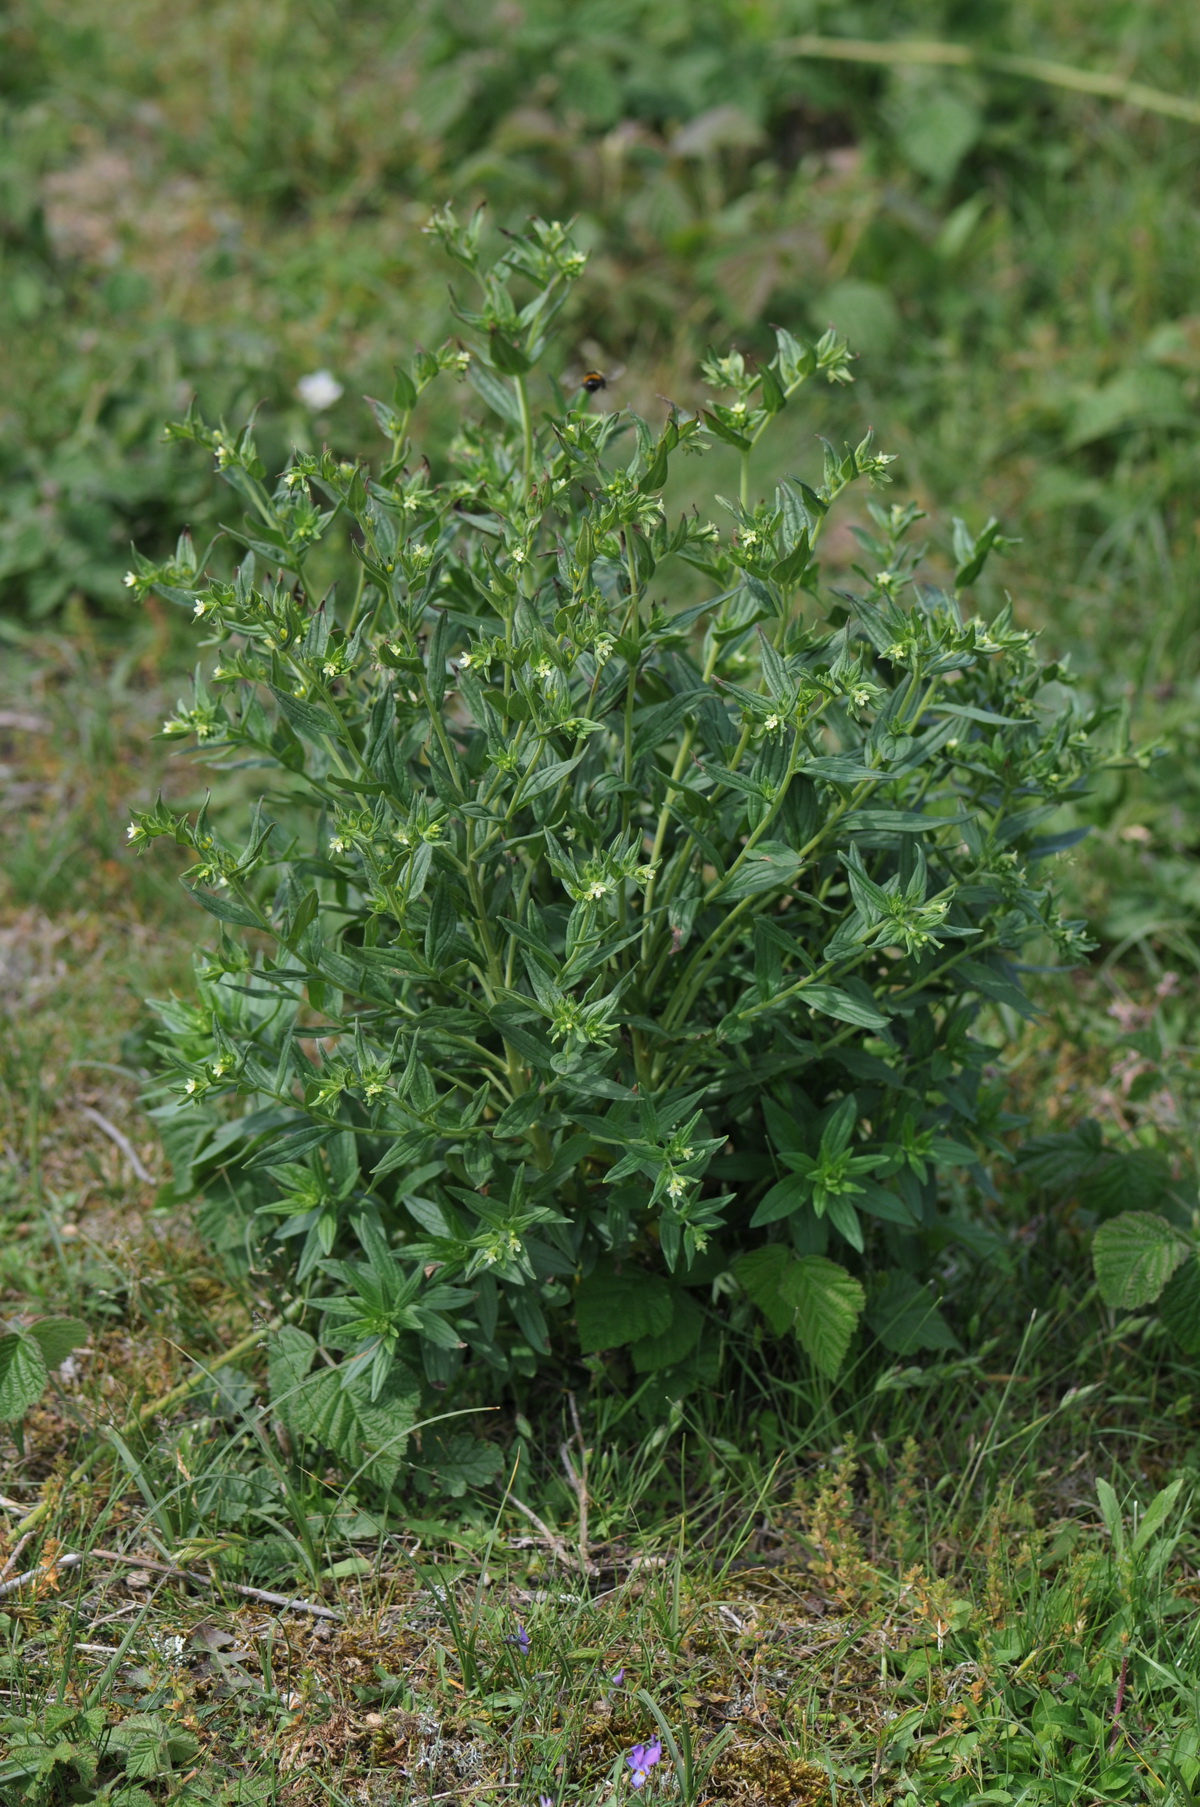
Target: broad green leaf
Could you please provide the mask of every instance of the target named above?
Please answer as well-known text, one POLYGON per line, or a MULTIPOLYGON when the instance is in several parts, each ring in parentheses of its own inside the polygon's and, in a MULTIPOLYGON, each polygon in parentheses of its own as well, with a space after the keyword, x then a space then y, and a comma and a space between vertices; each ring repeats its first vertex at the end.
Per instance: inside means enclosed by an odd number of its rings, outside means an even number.
POLYGON ((162 1714, 147 1712, 130 1715, 109 1733, 109 1744, 123 1753, 125 1770, 128 1775, 138 1777, 157 1776, 191 1764, 199 1749, 197 1739, 162 1714))
POLYGON ((28 1409, 41 1397, 49 1378, 46 1364, 37 1341, 27 1333, 13 1332, 0 1336, 0 1422, 14 1422, 20 1420, 28 1409))
POLYGON ((720 885, 721 900, 731 902, 775 888, 783 889, 794 879, 798 870, 797 856, 788 848, 777 849, 761 842, 720 885))
POLYGON ((770 1244, 748 1252, 736 1258, 732 1265, 735 1276, 777 1335, 781 1335, 793 1325, 796 1308, 783 1296, 783 1280, 796 1259, 784 1244, 770 1244))
POLYGON ((908 1273, 894 1270, 885 1275, 882 1285, 873 1293, 866 1311, 866 1321, 885 1347, 900 1355, 909 1356, 923 1349, 937 1350, 956 1349, 959 1343, 937 1306, 929 1290, 908 1273))
POLYGON ((86 1343, 90 1334, 87 1324, 78 1318, 68 1317, 48 1317, 27 1326, 27 1334, 37 1343, 48 1369, 58 1368, 72 1351, 86 1343))
POLYGON ((637 1340, 630 1351, 635 1371, 648 1372, 671 1366, 686 1358, 698 1341, 704 1324, 704 1314, 692 1295, 677 1290, 673 1298, 673 1315, 666 1331, 637 1340))
POLYGON ((1098 1227, 1093 1240, 1093 1261, 1100 1292, 1106 1304, 1117 1309, 1132 1310, 1156 1300, 1174 1272, 1186 1258, 1190 1248, 1179 1231, 1161 1216, 1143 1212, 1125 1212, 1098 1227))
POLYGON ((820 1372, 833 1379, 839 1371, 865 1303, 862 1285, 842 1267, 822 1256, 811 1255, 796 1258, 785 1272, 780 1285, 781 1298, 795 1310, 794 1328, 799 1342, 820 1372))
POLYGON ((576 1295, 576 1313, 582 1353, 595 1353, 664 1334, 670 1327, 674 1310, 674 1292, 667 1279, 636 1268, 626 1268, 620 1275, 608 1267, 599 1267, 579 1284, 576 1295))
POLYGON ((1170 1335, 1187 1355, 1200 1355, 1200 1253, 1190 1253, 1168 1281, 1159 1301, 1160 1316, 1170 1335))
POLYGON ((461 1498, 471 1489, 483 1488, 499 1473, 503 1465, 503 1455, 495 1446, 467 1432, 450 1432, 444 1437, 439 1437, 435 1434, 425 1433, 421 1453, 421 1468, 431 1470, 441 1491, 452 1498, 461 1498))

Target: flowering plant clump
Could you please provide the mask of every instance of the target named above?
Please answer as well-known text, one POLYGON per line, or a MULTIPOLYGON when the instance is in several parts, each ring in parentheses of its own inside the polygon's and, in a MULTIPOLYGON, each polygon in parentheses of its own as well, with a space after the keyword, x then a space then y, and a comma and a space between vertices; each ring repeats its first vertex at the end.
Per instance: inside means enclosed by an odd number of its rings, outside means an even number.
MULTIPOLYGON (((378 471, 304 453, 270 486, 250 434, 211 428, 193 411, 173 432, 204 447, 249 509, 234 577, 211 578, 187 540, 165 566, 138 560, 130 579, 191 612, 216 658, 163 732, 191 742, 211 766, 263 771, 265 791, 241 842, 214 817, 158 806, 134 818, 133 843, 171 836, 195 855, 185 883, 219 928, 189 999, 160 1004, 170 1082, 159 1116, 182 1189, 202 1196, 201 1227, 305 1306, 273 1342, 271 1382, 288 1428, 393 1477, 422 1386, 492 1388, 585 1358, 618 1376, 665 1371, 675 1389, 714 1375, 725 1322, 796 1340, 816 1369, 834 1376, 860 1326, 901 1354, 954 1341, 924 1283, 936 1252, 977 1230, 946 1202, 944 1178, 997 1146, 973 1023, 983 1000, 1027 1009, 1012 961, 1034 939, 1074 956, 1081 929, 1059 917, 1045 861, 1073 838, 1044 831, 1103 755, 1063 667, 1043 664, 1007 608, 986 623, 918 576, 917 508, 872 502, 856 581, 827 596, 817 561, 826 520, 846 490, 885 482, 890 461, 869 440, 756 497, 749 453, 810 379, 850 380, 848 348, 830 335, 811 345, 779 328, 773 356, 756 369, 737 351, 703 366, 715 399, 694 413, 670 405, 658 426, 536 373, 582 259, 564 228, 539 222, 489 264, 478 229, 442 212, 431 229, 478 283, 478 304, 458 308, 472 348, 421 352, 374 411, 389 445, 378 471), (740 495, 672 520, 662 498, 680 459, 721 445, 740 455, 740 495), (465 377, 476 404, 436 468, 411 448, 410 417, 422 393, 448 375, 465 377), (317 593, 342 532, 349 575, 317 593)), ((958 523, 956 588, 970 587, 1000 537, 994 522, 974 541, 958 523)))

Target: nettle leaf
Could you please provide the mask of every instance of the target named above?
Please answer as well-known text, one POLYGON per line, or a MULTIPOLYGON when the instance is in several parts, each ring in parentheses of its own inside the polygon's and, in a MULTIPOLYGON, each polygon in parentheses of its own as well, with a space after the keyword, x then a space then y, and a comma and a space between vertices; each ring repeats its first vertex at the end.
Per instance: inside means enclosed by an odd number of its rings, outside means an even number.
POLYGON ((190 1765, 200 1750, 199 1743, 191 1733, 173 1723, 164 1715, 151 1712, 131 1714, 109 1731, 108 1742, 111 1749, 122 1753, 126 1775, 138 1777, 158 1776, 190 1765))
POLYGON ((672 1366, 686 1358, 700 1339, 704 1324, 704 1313, 689 1293, 678 1291, 673 1295, 671 1320, 665 1332, 641 1338, 632 1345, 631 1356, 635 1370, 641 1373, 655 1371, 672 1366))
POLYGON ((27 1326, 27 1333, 37 1344, 48 1369, 58 1368, 73 1350, 87 1343, 90 1333, 87 1324, 78 1318, 68 1317, 48 1317, 27 1326))
POLYGON ((942 1315, 928 1289, 907 1273, 894 1269, 883 1276, 882 1284, 873 1292, 866 1310, 866 1321, 885 1347, 902 1356, 912 1355, 921 1350, 953 1350, 961 1346, 942 1315))
POLYGON ((1159 1301, 1160 1316, 1169 1333, 1184 1352, 1192 1356, 1200 1354, 1200 1253, 1194 1252, 1187 1256, 1166 1284, 1159 1301))
POLYGON ((1093 1240, 1093 1262, 1102 1298, 1112 1308, 1131 1310, 1157 1300, 1171 1276, 1189 1254, 1189 1245, 1178 1229, 1161 1216, 1144 1212, 1124 1212, 1098 1227, 1093 1240))
POLYGON ((675 1293, 667 1279, 636 1268, 627 1268, 619 1274, 611 1268, 599 1267, 579 1284, 575 1297, 576 1316, 582 1353, 594 1353, 662 1335, 670 1329, 675 1309, 675 1293))
POLYGON ((865 1303, 864 1287, 846 1269, 820 1255, 796 1257, 779 1282, 781 1298, 794 1309, 794 1331, 806 1353, 820 1372, 833 1379, 842 1364, 865 1303))
POLYGON ((442 1436, 435 1425, 431 1431, 422 1435, 420 1461, 414 1465, 427 1473, 426 1491, 435 1489, 451 1498, 461 1498, 470 1490, 485 1487, 502 1471, 504 1460, 501 1450, 468 1432, 456 1432, 442 1436))
POLYGON ((283 1326, 268 1344, 268 1375, 272 1409, 295 1438, 332 1452, 350 1465, 364 1470, 387 1486, 401 1466, 408 1434, 418 1415, 420 1384, 400 1363, 394 1364, 379 1396, 372 1400, 372 1369, 367 1361, 311 1370, 318 1346, 313 1338, 295 1326, 283 1326))
POLYGON ((794 1260, 790 1250, 784 1244, 769 1244, 741 1255, 733 1262, 733 1273, 778 1336, 791 1328, 795 1318, 795 1306, 783 1294, 782 1283, 794 1260))
POLYGON ((40 1398, 48 1383, 49 1377, 46 1362, 38 1342, 32 1335, 20 1331, 0 1336, 0 1422, 16 1422, 40 1398))

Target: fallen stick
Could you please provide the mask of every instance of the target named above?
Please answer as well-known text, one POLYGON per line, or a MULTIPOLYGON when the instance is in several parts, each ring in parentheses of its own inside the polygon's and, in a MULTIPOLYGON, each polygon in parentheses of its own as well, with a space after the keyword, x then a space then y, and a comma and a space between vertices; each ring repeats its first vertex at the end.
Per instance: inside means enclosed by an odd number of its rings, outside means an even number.
POLYGON ((158 1561, 97 1548, 89 1552, 65 1554, 11 1579, 0 1586, 0 1598, 9 1595, 28 1583, 57 1570, 79 1567, 89 1556, 105 1561, 161 1574, 168 1578, 184 1580, 209 1589, 224 1588, 240 1597, 338 1622, 345 1616, 340 1612, 312 1602, 291 1598, 271 1591, 233 1583, 158 1561))
POLYGON ((139 1157, 130 1139, 114 1124, 97 1110, 86 1104, 78 1107, 81 1114, 101 1129, 124 1155, 137 1180, 144 1184, 152 1184, 152 1178, 139 1157))

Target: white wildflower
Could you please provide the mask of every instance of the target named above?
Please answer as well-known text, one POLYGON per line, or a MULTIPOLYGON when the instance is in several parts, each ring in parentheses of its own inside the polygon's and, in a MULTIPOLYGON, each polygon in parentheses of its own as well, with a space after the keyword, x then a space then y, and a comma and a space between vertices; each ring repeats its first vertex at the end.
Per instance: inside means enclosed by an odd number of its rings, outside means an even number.
POLYGON ((296 385, 297 393, 306 406, 315 411, 326 409, 338 401, 344 392, 343 386, 328 369, 322 368, 302 377, 296 385))

